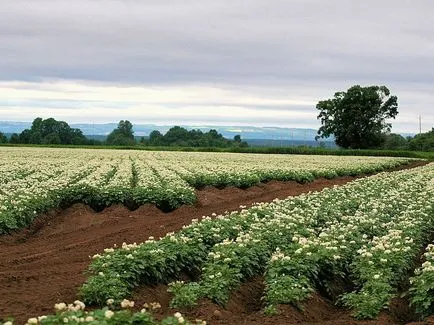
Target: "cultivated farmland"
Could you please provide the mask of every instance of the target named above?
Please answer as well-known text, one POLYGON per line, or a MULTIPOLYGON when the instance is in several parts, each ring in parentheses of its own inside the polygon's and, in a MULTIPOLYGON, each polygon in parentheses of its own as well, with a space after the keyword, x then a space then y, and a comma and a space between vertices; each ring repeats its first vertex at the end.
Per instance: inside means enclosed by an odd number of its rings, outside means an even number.
POLYGON ((307 156, 262 155, 222 153, 148 152, 66 149, 0 148, 0 234, 26 226, 40 213, 64 203, 84 202, 98 210, 115 203, 122 203, 131 207, 152 203, 164 210, 169 211, 183 204, 193 204, 195 200, 195 189, 208 185, 218 187, 232 186, 246 188, 261 182, 273 180, 286 181, 308 182, 320 177, 330 178, 341 176, 375 172, 405 164, 412 160, 403 158, 307 156))
MULTIPOLYGON (((38 292, 28 294, 15 291, 30 285, 37 272, 32 268, 41 257, 67 264, 69 255, 71 272, 64 268, 65 277, 73 277, 74 260, 81 252, 68 255, 79 247, 91 257, 80 264, 80 270, 87 269, 85 276, 79 276, 72 293, 64 296, 62 291, 71 291, 70 287, 59 286, 57 296, 46 299, 59 304, 65 296, 81 299, 72 305, 57 304, 57 314, 39 319, 40 324, 77 323, 110 324, 177 324, 201 318, 212 324, 286 324, 308 322, 339 324, 356 323, 356 319, 376 319, 377 323, 404 323, 404 313, 409 321, 434 313, 433 277, 434 187, 434 164, 378 174, 349 182, 329 179, 377 172, 413 162, 403 158, 262 155, 207 153, 2 148, 0 183, 1 230, 5 233, 31 225, 29 229, 1 238, 0 260, 19 271, 21 263, 28 267, 28 280, 24 280, 26 271, 18 275, 3 267, 0 272, 6 277, 0 282, 3 286, 18 280, 25 282, 11 285, 10 299, 27 299, 38 292), (269 190, 276 181, 294 181, 308 185, 287 184, 306 187, 293 195, 312 190, 316 191, 241 207, 235 211, 214 205, 215 213, 204 210, 203 193, 224 193, 229 185, 232 195, 259 190, 258 184, 269 190), (122 204, 137 211, 117 210, 112 220, 113 238, 93 237, 105 227, 104 208, 114 204, 122 204), (68 209, 67 217, 59 221, 55 212, 35 228, 33 220, 43 213, 59 206, 68 209), (89 227, 81 228, 81 214, 94 218, 89 227), (77 202, 88 204, 99 212, 87 213, 77 202), (75 229, 83 234, 75 244, 72 235, 75 229), (33 249, 41 243, 50 254, 33 249), (94 308, 103 308, 84 311, 82 302, 94 308), (170 216, 179 216, 182 227, 170 216), (145 219, 149 228, 139 228, 145 219), (324 186, 317 183, 316 178, 323 178, 324 186), (402 316, 392 314, 399 309, 402 316), (62 243, 50 243, 56 238, 62 243), (145 310, 139 304, 147 303, 145 310)), ((0 319, 16 307, 3 300, 6 306, 0 308, 0 319)), ((53 268, 46 275, 61 275, 53 268)), ((45 306, 44 313, 49 314, 52 306, 45 306)))

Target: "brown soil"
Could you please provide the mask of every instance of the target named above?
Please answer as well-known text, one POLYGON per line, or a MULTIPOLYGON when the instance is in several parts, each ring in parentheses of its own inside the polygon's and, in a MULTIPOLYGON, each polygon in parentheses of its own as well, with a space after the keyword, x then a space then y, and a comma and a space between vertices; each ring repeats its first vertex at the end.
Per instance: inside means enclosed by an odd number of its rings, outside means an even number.
MULTIPOLYGON (((16 318, 16 324, 22 324, 30 317, 52 313, 54 304, 58 302, 71 302, 76 299, 78 289, 85 280, 84 272, 90 261, 89 257, 114 244, 120 245, 124 242, 142 242, 150 236, 160 237, 170 231, 176 231, 193 218, 199 218, 204 215, 218 214, 239 209, 240 205, 249 206, 256 202, 270 201, 276 198, 284 198, 311 191, 316 191, 335 185, 341 185, 355 179, 354 177, 342 177, 331 180, 320 179, 308 184, 299 184, 295 182, 268 182, 245 190, 234 188, 218 189, 207 187, 197 192, 198 200, 194 206, 183 206, 169 213, 164 213, 152 205, 145 205, 132 212, 123 206, 112 206, 98 213, 87 206, 80 204, 76 204, 64 210, 54 210, 38 218, 30 227, 15 234, 0 237, 0 319, 10 316, 16 318)), ((260 312, 261 306, 260 296, 263 289, 261 278, 256 278, 248 282, 238 291, 233 294, 226 310, 204 300, 194 311, 186 311, 189 316, 208 320, 212 324, 300 324, 304 323, 331 324, 356 324, 349 312, 335 307, 331 302, 319 296, 314 296, 306 305, 303 312, 291 307, 285 307, 280 316, 266 317, 260 312)), ((167 307, 170 299, 164 285, 154 287, 142 288, 135 293, 134 297, 139 303, 158 301, 164 306, 157 316, 167 315, 174 312, 167 307)), ((395 324, 399 323, 393 313, 384 313, 378 320, 369 324, 395 324)))

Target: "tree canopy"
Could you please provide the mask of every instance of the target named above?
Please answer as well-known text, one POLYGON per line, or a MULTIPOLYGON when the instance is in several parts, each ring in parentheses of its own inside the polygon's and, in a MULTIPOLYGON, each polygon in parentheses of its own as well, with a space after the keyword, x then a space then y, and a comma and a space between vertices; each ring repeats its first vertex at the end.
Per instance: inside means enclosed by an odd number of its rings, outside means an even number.
POLYGON ((218 133, 215 129, 212 129, 207 132, 203 132, 200 130, 188 130, 179 126, 174 126, 167 131, 164 135, 160 131, 155 130, 150 133, 149 140, 149 144, 155 146, 172 146, 195 147, 244 147, 248 146, 247 143, 242 141, 240 136, 235 136, 233 140, 224 138, 222 134, 218 133))
POLYGON ((410 140, 405 138, 401 135, 399 134, 391 133, 389 134, 385 134, 384 137, 384 141, 382 145, 382 149, 407 149, 408 145, 408 144, 410 140))
POLYGON ((21 132, 19 136, 13 136, 12 141, 17 143, 34 144, 86 144, 87 140, 80 129, 71 128, 65 121, 57 121, 53 118, 43 119, 39 117, 34 120, 30 129, 26 129, 21 132))
POLYGON ((385 86, 371 86, 363 87, 356 85, 345 91, 335 93, 334 98, 321 101, 315 106, 320 112, 318 116, 322 125, 319 129, 317 138, 325 138, 333 135, 338 146, 345 148, 359 149, 380 147, 385 140, 384 133, 391 131, 391 124, 386 123, 386 119, 395 118, 398 113, 398 105, 396 96, 391 96, 389 89, 385 86))
POLYGON ((108 136, 106 142, 111 145, 134 145, 135 143, 133 128, 133 126, 131 122, 127 120, 121 120, 118 124, 117 128, 112 131, 108 136))
POLYGON ((0 143, 7 143, 7 138, 1 131, 0 134, 0 143))
POLYGON ((419 134, 414 137, 414 138, 410 139, 409 144, 408 146, 410 150, 431 151, 434 151, 434 128, 432 128, 432 130, 428 132, 419 134))
POLYGON ((17 144, 20 143, 19 139, 19 135, 16 133, 14 133, 10 136, 9 143, 13 144, 17 144))

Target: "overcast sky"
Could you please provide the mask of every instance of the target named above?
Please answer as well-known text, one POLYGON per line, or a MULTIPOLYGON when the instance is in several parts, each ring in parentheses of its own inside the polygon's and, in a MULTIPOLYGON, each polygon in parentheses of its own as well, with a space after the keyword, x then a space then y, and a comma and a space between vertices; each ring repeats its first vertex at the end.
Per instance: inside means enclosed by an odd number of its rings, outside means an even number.
POLYGON ((362 1, 336 0, 122 0, 0 0, 0 120, 30 121, 37 117, 52 117, 70 122, 106 123, 127 119, 134 123, 240 125, 299 127, 318 127, 316 103, 354 85, 385 85, 399 98, 399 116, 392 124, 394 132, 418 132, 418 116, 422 115, 423 131, 430 130, 434 122, 434 0, 366 0, 362 1))

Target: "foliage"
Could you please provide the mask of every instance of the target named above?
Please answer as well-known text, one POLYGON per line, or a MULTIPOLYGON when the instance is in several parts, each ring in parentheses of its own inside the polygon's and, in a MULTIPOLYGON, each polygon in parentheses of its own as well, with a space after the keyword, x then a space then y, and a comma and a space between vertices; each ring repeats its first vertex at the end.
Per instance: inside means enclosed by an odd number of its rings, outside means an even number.
POLYGON ((405 138, 398 134, 392 134, 394 133, 384 135, 384 142, 381 148, 388 149, 401 149, 399 150, 406 149, 416 151, 434 152, 434 127, 431 131, 424 133, 418 134, 413 137, 409 137, 405 138))
POLYGON ((7 138, 1 131, 0 134, 0 143, 7 143, 7 138))
MULTIPOLYGON (((267 312, 273 313, 281 303, 299 306, 317 289, 335 278, 351 277, 357 290, 343 296, 344 303, 351 307, 358 318, 374 318, 396 293, 399 282, 406 276, 412 262, 434 228, 432 217, 434 210, 434 163, 422 167, 366 177, 344 185, 269 203, 259 203, 249 208, 241 206, 239 211, 195 219, 176 233, 169 233, 158 240, 152 237, 143 243, 134 243, 111 247, 92 257, 87 279, 79 293, 86 303, 102 306, 109 300, 115 305, 122 305, 135 288, 143 284, 172 283, 169 287, 173 297, 172 306, 191 306, 204 296, 224 306, 233 291, 246 279, 266 273, 264 299, 268 305, 267 312), (181 274, 200 274, 196 281, 180 282, 181 274)), ((55 150, 2 148, 4 154, 0 156, 0 220, 2 229, 14 229, 26 223, 43 210, 57 205, 64 200, 109 204, 115 202, 126 202, 132 198, 150 202, 163 199, 174 204, 190 199, 194 191, 189 184, 243 184, 244 180, 296 179, 305 181, 320 177, 331 177, 379 171, 411 161, 407 159, 386 158, 279 156, 168 152, 55 150)), ((413 281, 412 300, 420 313, 431 307, 432 291, 426 278, 413 281)), ((138 317, 134 324, 139 324, 143 316, 121 311, 118 324, 127 324, 138 317)), ((72 317, 100 317, 93 314, 84 314, 82 309, 65 311, 72 314, 68 322, 76 321, 72 317)), ((433 269, 430 263, 425 263, 422 275, 433 269)), ((178 317, 162 321, 166 324, 177 324, 178 317)), ((103 317, 107 309, 93 311, 103 317)), ((52 325, 61 318, 56 314, 52 320, 52 325)))
POLYGON ((170 211, 184 204, 192 204, 196 201, 195 188, 211 185, 216 187, 235 186, 241 188, 246 188, 261 182, 273 180, 291 180, 303 183, 311 181, 319 177, 332 178, 341 175, 354 175, 379 171, 410 162, 404 158, 343 157, 311 156, 279 156, 224 153, 199 153, 101 150, 95 151, 74 149, 16 148, 1 147, 0 161, 0 233, 27 226, 36 216, 49 209, 74 202, 89 203, 96 211, 112 204, 120 203, 132 207, 148 203, 154 204, 164 211, 170 211))
POLYGON ((434 151, 434 128, 430 131, 425 133, 419 134, 409 140, 409 149, 413 150, 428 151, 434 151))
MULTIPOLYGON (((141 282, 156 284, 167 281, 183 271, 194 268, 202 270, 200 280, 192 282, 176 281, 170 284, 169 290, 174 296, 171 306, 184 307, 193 305, 204 296, 224 306, 232 290, 236 290, 245 279, 265 273, 266 290, 265 299, 273 308, 283 303, 298 304, 307 298, 321 281, 324 285, 329 279, 320 279, 327 269, 332 276, 345 277, 350 272, 359 290, 345 296, 344 301, 353 308, 358 318, 373 318, 387 305, 394 294, 397 282, 407 272, 412 260, 434 225, 430 218, 434 208, 434 190, 430 182, 434 174, 434 164, 422 167, 391 173, 384 173, 355 181, 346 185, 283 200, 258 204, 248 209, 217 216, 213 219, 206 217, 202 221, 194 220, 177 233, 170 233, 158 241, 151 238, 145 243, 106 249, 104 254, 95 256, 90 268, 91 275, 83 288, 83 298, 92 303, 102 301, 117 291, 109 278, 114 277, 121 280, 119 292, 126 288, 130 291, 141 282), (104 287, 104 278, 110 285, 104 287)), ((114 300, 119 301, 124 297, 116 294, 114 300)))
POLYGON ((339 147, 357 149, 376 148, 380 146, 384 140, 382 135, 384 131, 390 131, 391 125, 384 120, 397 117, 398 112, 397 96, 391 96, 387 87, 383 86, 374 86, 362 87, 357 85, 350 88, 345 92, 336 92, 333 99, 319 101, 316 107, 320 112, 318 116, 322 125, 318 132, 320 138, 328 137, 334 135, 336 143, 339 147))
MULTIPOLYGON (((138 313, 131 310, 135 305, 134 301, 130 301, 125 299, 119 304, 115 304, 110 300, 106 301, 108 306, 101 309, 87 310, 85 305, 82 301, 77 300, 70 304, 60 303, 55 303, 55 314, 49 315, 45 315, 29 318, 25 325, 47 325, 70 324, 75 325, 80 324, 103 325, 176 325, 180 324, 187 325, 206 325, 206 321, 196 319, 195 322, 191 322, 184 318, 182 314, 177 312, 172 316, 166 317, 160 321, 155 320, 152 314, 153 311, 161 307, 159 303, 144 304, 143 308, 138 313)), ((13 325, 13 319, 2 324, 13 325)))
POLYGON ((426 248, 425 252, 423 256, 425 260, 420 267, 415 270, 415 274, 410 280, 411 288, 410 286, 411 305, 415 308, 417 313, 423 317, 430 315, 434 312, 434 246, 431 242, 426 248))
POLYGON ((108 136, 106 140, 106 143, 110 145, 122 145, 120 146, 129 145, 134 145, 135 141, 132 128, 133 128, 133 125, 127 120, 121 120, 118 124, 117 128, 112 131, 108 136))
POLYGON ((57 121, 53 118, 43 119, 38 117, 34 120, 30 129, 27 129, 21 132, 17 140, 17 137, 13 135, 13 143, 36 144, 61 144, 65 145, 74 144, 76 145, 81 144, 87 144, 87 140, 81 130, 72 128, 64 121, 57 121))
POLYGON ((9 141, 10 144, 16 144, 20 143, 20 139, 18 134, 17 133, 13 133, 10 138, 9 141))
POLYGON ((388 134, 384 134, 384 141, 382 145, 382 148, 387 150, 394 149, 407 149, 408 147, 408 140, 402 136, 398 134, 392 133, 388 134))
POLYGON ((233 140, 226 139, 214 129, 207 132, 203 132, 200 130, 188 130, 179 126, 175 126, 170 129, 163 135, 160 131, 155 130, 150 133, 148 144, 154 146, 168 146, 191 147, 215 147, 219 148, 236 147, 248 147, 247 143, 242 141, 240 136, 236 135, 233 140))

